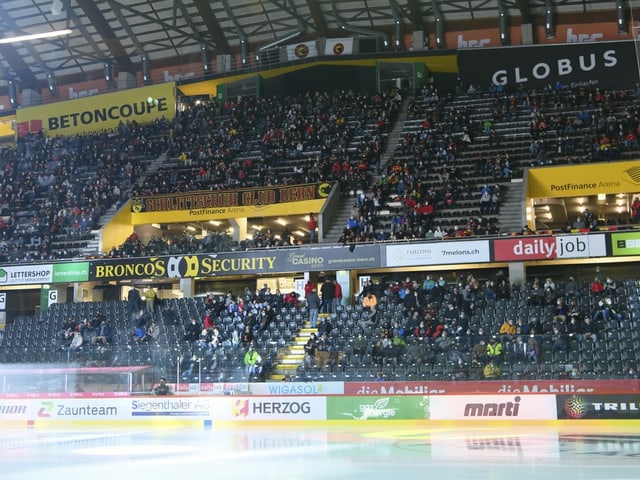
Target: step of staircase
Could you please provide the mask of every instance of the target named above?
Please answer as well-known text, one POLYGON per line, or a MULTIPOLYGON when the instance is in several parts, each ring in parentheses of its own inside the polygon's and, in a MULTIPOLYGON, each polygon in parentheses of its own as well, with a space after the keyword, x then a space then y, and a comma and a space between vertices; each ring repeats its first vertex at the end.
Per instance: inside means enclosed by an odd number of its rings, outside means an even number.
POLYGON ((308 340, 311 334, 317 332, 317 328, 311 328, 307 319, 305 326, 300 329, 297 335, 285 349, 278 361, 271 369, 265 381, 282 381, 285 375, 295 375, 298 367, 303 364, 304 358, 304 347, 308 340))

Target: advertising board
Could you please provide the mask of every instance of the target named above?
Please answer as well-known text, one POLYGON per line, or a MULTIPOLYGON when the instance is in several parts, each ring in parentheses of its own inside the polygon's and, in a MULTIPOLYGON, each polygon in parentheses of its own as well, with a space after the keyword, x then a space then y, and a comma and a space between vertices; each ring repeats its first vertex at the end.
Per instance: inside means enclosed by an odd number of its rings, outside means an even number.
POLYGON ((597 257, 606 256, 606 236, 602 234, 590 234, 587 235, 526 236, 503 239, 497 239, 493 241, 494 253, 494 261, 518 261, 541 260, 597 257))
POLYGON ((635 232, 613 233, 611 235, 611 248, 613 256, 617 256, 640 255, 640 231, 633 231, 635 232))
POLYGON ((503 85, 513 87, 522 85, 526 88, 544 88, 557 82, 572 87, 587 85, 599 86, 603 88, 632 88, 638 80, 638 72, 633 41, 620 41, 618 42, 595 42, 540 46, 521 46, 494 48, 462 49, 458 51, 458 63, 460 76, 466 84, 474 84, 485 88, 490 85, 503 85), (618 77, 624 77, 622 83, 618 82, 618 77))
POLYGON ((431 398, 431 420, 507 420, 511 421, 522 420, 556 420, 556 408, 555 395, 526 395, 517 394, 513 395, 481 395, 435 396, 431 398))
POLYGON ((285 398, 273 397, 233 397, 230 407, 231 419, 240 421, 249 420, 326 420, 326 397, 314 396, 316 397, 289 397, 285 398))
POLYGON ((558 395, 556 398, 558 419, 623 419, 627 420, 632 419, 640 419, 640 395, 558 395))
POLYGON ((476 240, 474 241, 451 241, 414 244, 394 244, 386 246, 386 267, 454 264, 469 263, 484 263, 490 261, 489 240, 476 240))
POLYGON ((369 396, 363 397, 335 396, 327 397, 327 420, 396 420, 419 419, 429 419, 429 410, 430 400, 428 396, 392 396, 369 396))
POLYGON ((631 382, 624 380, 574 380, 570 381, 562 380, 541 380, 537 381, 481 381, 453 382, 440 381, 420 382, 348 382, 344 384, 344 395, 435 395, 458 394, 500 394, 504 393, 543 394, 564 394, 623 393, 639 392, 640 382, 631 382))

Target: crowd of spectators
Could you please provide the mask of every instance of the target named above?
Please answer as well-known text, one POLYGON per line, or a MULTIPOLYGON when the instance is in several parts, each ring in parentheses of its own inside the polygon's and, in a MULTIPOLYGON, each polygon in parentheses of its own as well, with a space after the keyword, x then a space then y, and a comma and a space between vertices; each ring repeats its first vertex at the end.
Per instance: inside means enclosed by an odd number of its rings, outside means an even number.
POLYGON ((340 351, 329 364, 337 370, 365 366, 370 376, 372 370, 384 371, 386 380, 415 369, 442 372, 444 378, 460 380, 505 378, 522 377, 529 371, 534 379, 542 372, 565 378, 580 378, 584 375, 624 375, 629 371, 636 371, 637 361, 631 343, 625 345, 632 350, 624 354, 621 344, 634 341, 633 313, 629 308, 629 298, 637 298, 637 285, 631 288, 635 293, 630 293, 621 281, 618 285, 598 268, 591 286, 572 277, 556 283, 551 277, 541 280, 536 278, 521 286, 512 286, 502 271, 496 271, 481 281, 471 273, 458 275, 453 279, 429 273, 420 281, 408 277, 403 280, 386 282, 367 282, 357 297, 357 304, 364 313, 355 325, 350 314, 343 317, 344 308, 339 308, 336 315, 329 317, 327 327, 318 326, 318 335, 310 338, 305 348, 308 353, 298 372, 300 378, 306 378, 313 367, 321 368, 328 362, 319 360, 317 352, 323 342, 336 342, 335 349, 340 351), (599 289, 593 285, 599 282, 607 286, 599 289), (341 331, 337 336, 330 333, 335 330, 341 331), (348 340, 337 341, 346 335, 348 340))
POLYGON ((147 344, 164 346, 168 352, 179 351, 183 380, 187 381, 202 373, 215 380, 225 380, 232 370, 242 370, 261 380, 273 364, 273 353, 284 347, 308 321, 314 332, 305 347, 306 355, 299 368, 297 380, 312 379, 321 372, 339 375, 366 371, 365 379, 381 373, 381 379, 414 379, 419 371, 433 379, 521 378, 528 373, 531 378, 593 378, 597 375, 621 377, 637 369, 639 346, 634 324, 640 316, 638 282, 615 279, 597 267, 590 281, 555 277, 533 278, 524 285, 512 285, 502 270, 492 270, 481 279, 473 272, 430 272, 421 277, 378 279, 364 284, 353 303, 344 300, 339 282, 329 278, 317 284, 309 280, 305 286, 305 299, 292 292, 273 291, 266 284, 254 290, 245 288, 243 293, 210 294, 199 303, 159 299, 153 289, 146 289, 143 294, 132 288, 127 302, 116 309, 129 312, 126 318, 111 318, 115 311, 110 307, 106 316, 99 308, 73 309, 56 330, 55 347, 74 360, 86 357, 92 350, 110 356, 107 361, 116 365, 123 353, 147 344), (246 365, 241 365, 249 351, 255 352, 246 365), (170 332, 174 332, 174 343, 167 343, 170 332), (202 304, 202 310, 184 306, 202 304))
POLYGON ((168 147, 164 134, 168 129, 168 120, 160 120, 147 124, 123 123, 115 130, 92 134, 52 137, 46 137, 40 133, 32 133, 18 138, 16 147, 5 147, 0 150, 0 203, 2 210, 0 225, 0 261, 17 262, 76 257, 81 254, 77 248, 69 249, 63 242, 87 239, 90 232, 99 226, 97 221, 108 208, 129 198, 132 186, 144 173, 144 160, 155 158, 168 147))
POLYGON ((229 251, 233 250, 233 242, 232 237, 225 232, 209 232, 201 239, 196 238, 194 234, 184 233, 169 238, 165 238, 161 236, 152 236, 146 243, 134 232, 127 237, 118 246, 114 246, 102 256, 105 258, 116 258, 139 257, 161 255, 192 254, 205 253, 213 253, 229 251))
MULTIPOLYGON (((519 88, 514 93, 496 88, 484 93, 475 87, 467 94, 465 103, 463 91, 456 96, 440 95, 435 87, 427 85, 408 107, 409 122, 415 127, 405 129, 380 181, 358 198, 357 209, 349 219, 340 242, 353 244, 358 241, 441 238, 440 229, 444 230, 444 238, 499 233, 497 221, 502 200, 502 183, 519 174, 524 167, 614 160, 620 157, 620 151, 637 150, 640 119, 637 102, 640 97, 640 88, 630 92, 583 87, 569 88, 559 84, 536 92, 519 88), (527 154, 523 155, 519 150, 526 150, 525 143, 512 141, 520 135, 519 122, 528 122, 528 129, 522 136, 524 142, 530 141, 527 154), (455 225, 447 225, 446 212, 458 208, 455 225), (510 148, 506 144, 503 137, 511 137, 510 148), (471 147, 480 145, 480 150, 471 147)), ((633 222, 634 215, 631 211, 625 223, 633 222)), ((596 218, 594 229, 599 226, 596 218)))
POLYGON ((217 102, 199 103, 176 115, 168 156, 178 162, 149 176, 140 188, 134 189, 134 195, 150 195, 199 190, 226 189, 332 181, 343 183, 345 192, 367 184, 367 178, 362 174, 377 161, 384 146, 383 136, 397 113, 401 99, 395 89, 381 94, 346 91, 330 93, 313 92, 293 97, 276 97, 262 98, 244 97, 228 101, 221 106, 217 102))
MULTIPOLYGON (((481 91, 476 85, 472 92, 442 95, 430 84, 407 104, 408 119, 419 126, 403 131, 397 146, 384 144, 402 103, 402 93, 394 89, 380 94, 347 91, 264 98, 242 97, 224 102, 201 102, 178 112, 174 119, 159 120, 146 125, 122 124, 113 131, 53 138, 34 133, 19 138, 16 146, 0 148, 1 187, 0 252, 1 261, 32 261, 76 257, 103 213, 111 206, 131 197, 198 190, 227 189, 324 181, 339 182, 344 196, 354 196, 355 208, 340 242, 433 238, 452 237, 497 233, 502 183, 519 174, 523 166, 616 160, 623 152, 638 149, 640 87, 631 93, 588 87, 569 88, 559 84, 537 92, 522 89, 481 91), (522 121, 527 121, 528 148, 524 162, 516 147, 505 148, 504 138, 522 121), (166 152, 169 162, 154 173, 147 171, 147 160, 156 158, 166 152), (394 149, 390 160, 383 165, 381 157, 386 148, 394 149), (441 220, 450 211, 456 214, 455 223, 441 220)), ((200 241, 192 238, 157 239, 148 246, 124 244, 108 248, 110 257, 161 252, 220 251, 235 247, 224 232, 215 232, 200 241)), ((239 248, 274 246, 295 243, 283 232, 265 232, 243 240, 239 248)))

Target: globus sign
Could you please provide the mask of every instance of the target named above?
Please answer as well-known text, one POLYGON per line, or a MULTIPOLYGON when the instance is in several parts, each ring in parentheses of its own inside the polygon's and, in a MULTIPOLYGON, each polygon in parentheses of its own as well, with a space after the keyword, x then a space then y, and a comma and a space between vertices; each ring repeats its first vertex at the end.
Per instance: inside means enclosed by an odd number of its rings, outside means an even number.
POLYGON ((542 88, 559 82, 565 85, 574 86, 586 84, 599 86, 603 88, 612 87, 615 81, 617 88, 632 88, 638 80, 638 72, 634 44, 631 40, 617 42, 595 42, 558 45, 504 47, 499 49, 491 48, 470 48, 458 50, 458 61, 460 77, 467 84, 479 85, 483 87, 490 85, 508 85, 512 87, 522 85, 527 88, 542 88))

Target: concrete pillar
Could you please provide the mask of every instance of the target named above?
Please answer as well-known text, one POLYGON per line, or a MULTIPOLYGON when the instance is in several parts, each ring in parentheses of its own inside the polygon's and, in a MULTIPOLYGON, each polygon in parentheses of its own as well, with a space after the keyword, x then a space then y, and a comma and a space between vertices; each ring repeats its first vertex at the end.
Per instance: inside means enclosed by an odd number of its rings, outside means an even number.
POLYGON ((428 49, 428 35, 425 35, 425 31, 420 30, 412 32, 413 51, 422 51, 428 49))
POLYGON ((233 226, 232 238, 234 241, 239 242, 247 238, 247 218, 235 218, 233 219, 229 219, 229 223, 233 226))
MULTIPOLYGON (((55 285, 50 288, 50 291, 54 290, 56 291, 57 299, 56 303, 65 303, 68 301, 67 296, 67 286, 65 285, 61 286, 57 285, 55 285)), ((75 287, 78 283, 74 283, 74 289, 75 287)))
POLYGON ((534 41, 533 36, 533 25, 530 23, 526 23, 521 25, 521 45, 533 45, 534 41))
POLYGON ((26 88, 22 90, 22 100, 21 104, 25 107, 27 106, 42 105, 42 96, 40 91, 26 88))
POLYGON ((509 265, 508 273, 510 284, 522 284, 522 285, 526 283, 526 270, 525 266, 523 262, 510 262, 509 265))
POLYGON ((343 293, 342 302, 343 305, 350 303, 351 295, 351 271, 345 270, 339 270, 335 272, 336 276, 336 279, 342 288, 342 295, 343 293))
POLYGON ((183 294, 184 298, 189 298, 194 296, 195 292, 195 281, 190 278, 181 278, 179 282, 179 287, 183 294))
POLYGON ((216 67, 216 73, 226 73, 231 71, 232 66, 232 62, 231 55, 227 54, 221 54, 217 56, 216 67))
POLYGON ((127 72, 118 72, 118 89, 123 90, 137 87, 136 86, 136 79, 135 75, 127 72))

